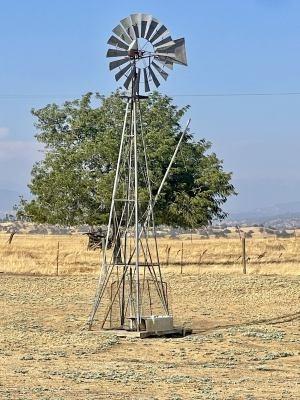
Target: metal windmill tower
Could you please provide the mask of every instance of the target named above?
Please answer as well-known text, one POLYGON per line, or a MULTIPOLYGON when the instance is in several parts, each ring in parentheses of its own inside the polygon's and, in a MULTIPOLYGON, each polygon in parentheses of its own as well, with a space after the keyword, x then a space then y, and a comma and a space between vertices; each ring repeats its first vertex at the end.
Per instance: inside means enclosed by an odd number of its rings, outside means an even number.
POLYGON ((117 59, 109 62, 109 69, 117 71, 115 75, 116 80, 124 79, 124 86, 128 91, 128 95, 124 96, 127 102, 124 119, 114 183, 106 238, 103 253, 102 266, 94 303, 88 322, 89 330, 98 321, 103 329, 119 329, 141 333, 178 332, 174 327, 168 297, 168 288, 162 278, 157 241, 154 215, 156 202, 168 174, 188 125, 182 134, 157 193, 153 196, 142 122, 141 101, 147 97, 144 93, 149 92, 151 86, 159 87, 161 79, 167 80, 169 70, 173 69, 174 64, 187 65, 184 38, 173 40, 167 28, 151 15, 138 13, 131 15, 122 20, 113 30, 114 35, 109 38, 108 43, 111 47, 107 52, 107 57, 117 59))

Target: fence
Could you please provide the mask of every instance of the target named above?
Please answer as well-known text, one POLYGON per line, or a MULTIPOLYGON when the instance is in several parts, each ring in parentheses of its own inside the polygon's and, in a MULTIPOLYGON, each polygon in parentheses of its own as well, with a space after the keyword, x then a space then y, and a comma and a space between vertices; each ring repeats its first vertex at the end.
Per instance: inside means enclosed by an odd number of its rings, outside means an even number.
MULTIPOLYGON (((300 261, 300 237, 286 239, 270 238, 254 238, 243 240, 238 238, 224 239, 203 239, 187 238, 183 239, 158 238, 158 242, 161 265, 165 268, 176 268, 183 274, 192 269, 195 273, 212 268, 218 268, 230 271, 237 270, 241 272, 255 272, 259 267, 263 272, 267 267, 275 272, 280 268, 284 268, 292 273, 297 272, 300 261)), ((0 234, 0 273, 27 273, 57 275, 67 274, 98 273, 101 256, 99 250, 93 251, 87 251, 87 237, 79 235, 34 235, 16 234, 9 245, 9 234, 0 234)))

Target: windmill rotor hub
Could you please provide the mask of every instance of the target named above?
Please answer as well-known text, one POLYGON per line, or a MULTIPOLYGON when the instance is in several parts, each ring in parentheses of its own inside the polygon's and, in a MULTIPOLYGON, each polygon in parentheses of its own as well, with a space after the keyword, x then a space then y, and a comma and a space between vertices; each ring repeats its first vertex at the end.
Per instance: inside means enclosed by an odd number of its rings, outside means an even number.
POLYGON ((128 51, 128 54, 131 59, 139 59, 143 58, 143 57, 145 53, 146 52, 142 50, 138 50, 132 49, 128 51))

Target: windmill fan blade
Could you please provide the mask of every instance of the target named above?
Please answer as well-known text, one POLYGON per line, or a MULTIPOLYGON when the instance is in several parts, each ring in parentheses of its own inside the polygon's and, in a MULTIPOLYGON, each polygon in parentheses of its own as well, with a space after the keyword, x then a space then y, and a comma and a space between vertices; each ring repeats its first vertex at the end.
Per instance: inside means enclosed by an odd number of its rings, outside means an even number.
POLYGON ((150 73, 150 75, 156 87, 157 87, 161 84, 160 83, 157 78, 152 69, 150 65, 148 68, 150 73))
POLYGON ((124 64, 125 63, 127 63, 130 59, 129 57, 125 57, 125 58, 119 60, 113 61, 109 63, 109 69, 112 70, 124 64))
POLYGON ((128 54, 128 52, 124 50, 113 49, 109 49, 107 52, 106 58, 107 57, 118 57, 127 56, 128 54))
POLYGON ((137 38, 140 37, 141 27, 142 18, 142 14, 140 13, 136 14, 132 14, 130 15, 132 23, 132 26, 135 32, 135 35, 137 38))
POLYGON ((169 36, 164 39, 163 39, 155 44, 154 43, 154 48, 157 49, 161 47, 166 46, 174 45, 176 43, 172 40, 171 36, 169 36))
POLYGON ((116 81, 118 81, 131 67, 131 63, 127 63, 129 64, 127 65, 118 72, 115 76, 116 81))
POLYGON ((149 92, 150 90, 150 88, 148 79, 146 67, 143 72, 144 72, 144 78, 145 92, 149 92))
POLYGON ((134 50, 138 50, 138 39, 136 39, 130 44, 129 49, 129 51, 134 50))
POLYGON ((126 32, 120 24, 113 29, 113 33, 114 33, 125 42, 128 44, 129 44, 133 41, 132 40, 128 34, 126 32))
POLYGON ((147 21, 145 21, 143 20, 141 24, 141 37, 144 38, 147 26, 147 21))
POLYGON ((161 55, 156 55, 153 57, 161 63, 168 68, 172 70, 173 68, 173 62, 169 60, 170 59, 166 57, 161 55))
POLYGON ((165 33, 169 31, 167 29, 163 24, 156 32, 152 37, 151 36, 149 40, 152 44, 153 43, 161 36, 165 33))
POLYGON ((146 31, 148 23, 152 20, 152 17, 150 15, 146 14, 142 14, 141 31, 141 37, 144 38, 145 38, 146 31))
POLYGON ((108 41, 107 43, 114 46, 125 49, 126 50, 128 50, 128 44, 124 43, 116 37, 115 36, 111 36, 108 41))
POLYGON ((130 37, 132 40, 136 39, 136 37, 134 29, 133 29, 131 17, 129 16, 120 21, 126 32, 130 37))
POLYGON ((156 20, 152 19, 150 23, 149 24, 148 29, 146 34, 145 39, 149 40, 150 37, 153 33, 156 27, 158 26, 159 22, 156 20))
POLYGON ((132 69, 130 73, 127 77, 124 83, 124 86, 127 90, 129 87, 129 86, 132 81, 132 77, 133 77, 134 70, 132 69))
POLYGON ((159 66, 153 61, 152 60, 152 64, 154 67, 159 73, 163 78, 165 80, 167 80, 168 76, 168 73, 167 73, 159 66))

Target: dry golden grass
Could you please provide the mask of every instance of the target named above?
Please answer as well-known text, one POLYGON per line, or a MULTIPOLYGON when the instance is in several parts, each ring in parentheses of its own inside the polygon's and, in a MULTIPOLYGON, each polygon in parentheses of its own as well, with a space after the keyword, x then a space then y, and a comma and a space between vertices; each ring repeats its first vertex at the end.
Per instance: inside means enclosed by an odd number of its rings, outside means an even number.
MULTIPOLYGON (((9 234, 0 234, 0 273, 18 273, 55 275, 57 271, 57 257, 58 259, 58 271, 60 275, 86 274, 98 274, 101 257, 98 251, 87 251, 87 237, 82 235, 40 235, 16 234, 11 244, 7 243, 9 234)), ((229 273, 242 272, 241 242, 239 238, 201 239, 185 236, 177 239, 159 238, 158 242, 161 264, 168 269, 177 268, 182 269, 184 273, 199 273, 208 271, 229 273)), ((300 271, 299 265, 300 261, 300 237, 285 239, 256 237, 247 240, 247 273, 252 274, 282 274, 299 275, 300 271)), ((154 248, 154 243, 150 239, 150 247, 154 248)))
POLYGON ((172 302, 175 321, 193 327, 194 335, 181 338, 159 338, 153 339, 119 338, 113 335, 107 336, 95 328, 91 331, 82 330, 92 306, 97 279, 96 275, 48 276, 0 275, 0 305, 1 311, 0 334, 0 400, 29 400, 33 399, 54 400, 116 400, 234 400, 245 399, 299 400, 300 337, 299 332, 299 277, 290 276, 251 275, 212 273, 180 275, 180 269, 171 267, 163 274, 172 289, 172 302))
POLYGON ((163 338, 139 340, 135 338, 119 338, 113 335, 107 337, 95 327, 93 331, 82 330, 92 306, 99 268, 99 251, 86 251, 87 237, 78 235, 68 236, 21 235, 16 234, 11 245, 7 244, 8 234, 1 234, 0 239, 0 303, 1 314, 0 333, 0 399, 13 400, 49 399, 78 400, 114 399, 135 400, 167 400, 280 399, 299 400, 300 337, 299 332, 299 275, 300 239, 255 238, 246 240, 249 260, 248 275, 241 275, 241 243, 239 239, 159 239, 159 245, 164 277, 170 288, 172 309, 176 323, 192 327, 195 334, 182 338, 163 338), (59 276, 56 275, 58 241, 59 245, 59 276), (181 275, 181 248, 183 242, 183 262, 181 275))

